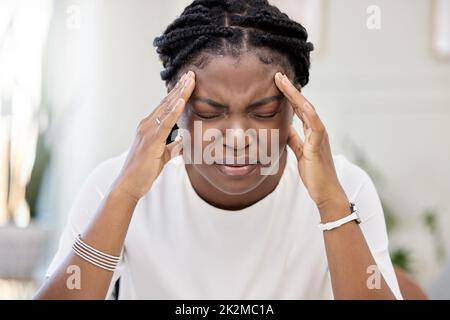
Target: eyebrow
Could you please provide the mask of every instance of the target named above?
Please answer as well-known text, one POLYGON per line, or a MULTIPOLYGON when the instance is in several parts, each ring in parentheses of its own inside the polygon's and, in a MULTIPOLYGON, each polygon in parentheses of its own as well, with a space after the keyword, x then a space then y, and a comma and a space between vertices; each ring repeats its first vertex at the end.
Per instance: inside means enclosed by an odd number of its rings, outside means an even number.
MULTIPOLYGON (((248 109, 252 109, 265 105, 274 101, 282 100, 285 97, 282 95, 277 95, 273 96, 267 97, 252 103, 247 107, 248 109)), ((205 103, 213 107, 221 109, 226 109, 229 107, 213 100, 205 97, 199 96, 195 96, 191 98, 194 101, 200 101, 205 103)))

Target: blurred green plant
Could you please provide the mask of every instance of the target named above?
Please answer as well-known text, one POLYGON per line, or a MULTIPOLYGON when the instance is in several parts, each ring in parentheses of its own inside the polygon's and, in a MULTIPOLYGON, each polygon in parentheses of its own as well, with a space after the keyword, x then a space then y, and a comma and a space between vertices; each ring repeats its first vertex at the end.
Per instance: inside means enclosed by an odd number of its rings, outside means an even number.
POLYGON ((410 274, 414 272, 413 271, 411 267, 412 265, 412 256, 411 251, 405 248, 398 248, 394 250, 390 253, 390 254, 393 265, 394 265, 405 271, 410 274))
MULTIPOLYGON (((386 183, 383 176, 380 172, 367 158, 362 149, 350 141, 346 140, 344 144, 349 152, 353 159, 354 163, 366 171, 372 179, 373 183, 377 186, 377 190, 381 190, 385 189, 381 187, 386 183)), ((432 235, 437 258, 441 262, 445 257, 445 251, 442 235, 439 231, 438 211, 434 208, 424 210, 422 217, 422 222, 432 235)), ((410 249, 402 247, 391 249, 390 255, 393 264, 403 270, 410 274, 414 273, 413 266, 413 255, 410 249)), ((383 196, 382 192, 379 191, 379 196, 384 212, 387 231, 390 234, 394 232, 398 226, 398 216, 383 196)))
POLYGON ((445 257, 444 240, 439 228, 439 216, 438 212, 436 208, 430 208, 425 210, 422 216, 423 222, 425 226, 429 229, 429 231, 433 237, 433 240, 435 244, 436 256, 441 263, 445 257))
POLYGON ((40 194, 42 186, 43 178, 49 162, 50 158, 50 153, 45 143, 45 131, 39 135, 37 143, 36 152, 36 157, 34 166, 32 172, 30 182, 27 187, 26 192, 26 199, 30 207, 30 214, 31 218, 35 218, 38 210, 37 207, 38 198, 40 194))
MULTIPOLYGON (((37 140, 35 160, 30 179, 30 181, 26 189, 26 199, 30 209, 30 216, 33 220, 38 214, 38 200, 42 190, 43 180, 51 158, 51 153, 46 141, 47 130, 51 119, 51 114, 46 93, 47 84, 46 86, 46 77, 43 75, 42 80, 41 94, 42 98, 40 106, 35 115, 35 120, 38 124, 39 128, 39 135, 37 140)), ((47 70, 44 67, 43 70, 47 70)))

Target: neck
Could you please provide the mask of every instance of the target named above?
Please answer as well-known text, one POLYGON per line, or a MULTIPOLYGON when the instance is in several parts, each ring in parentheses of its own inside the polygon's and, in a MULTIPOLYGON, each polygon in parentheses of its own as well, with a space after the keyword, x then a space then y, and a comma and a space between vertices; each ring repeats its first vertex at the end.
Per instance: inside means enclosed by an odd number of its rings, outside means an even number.
POLYGON ((269 175, 258 187, 246 193, 237 195, 232 195, 222 192, 211 184, 191 165, 185 165, 188 176, 195 191, 203 200, 218 208, 226 210, 240 210, 250 206, 259 201, 274 191, 278 184, 285 169, 287 158, 286 149, 282 154, 279 160, 280 161, 277 174, 269 175))

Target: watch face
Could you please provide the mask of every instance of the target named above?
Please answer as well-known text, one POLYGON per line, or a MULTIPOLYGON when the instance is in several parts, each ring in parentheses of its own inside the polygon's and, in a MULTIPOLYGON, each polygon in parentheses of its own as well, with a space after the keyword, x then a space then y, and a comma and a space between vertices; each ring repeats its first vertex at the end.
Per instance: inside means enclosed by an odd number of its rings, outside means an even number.
POLYGON ((351 213, 356 213, 357 218, 356 221, 357 223, 361 223, 361 219, 357 211, 356 205, 354 203, 350 202, 350 205, 351 213))

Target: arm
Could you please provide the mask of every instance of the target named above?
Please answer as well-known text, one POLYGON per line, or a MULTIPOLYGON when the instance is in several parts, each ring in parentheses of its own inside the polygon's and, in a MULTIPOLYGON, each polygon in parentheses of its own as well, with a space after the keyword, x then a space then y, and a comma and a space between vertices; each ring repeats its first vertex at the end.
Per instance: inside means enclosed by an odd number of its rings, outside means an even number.
MULTIPOLYGON (((53 274, 43 285, 36 294, 35 299, 105 299, 113 274, 113 272, 99 268, 87 262, 71 251, 64 261, 53 274), (69 275, 66 271, 72 265, 79 267, 81 287, 80 290, 72 290, 68 288, 67 283, 69 275)), ((135 199, 127 194, 113 188, 111 192, 106 196, 104 200, 90 225, 82 235, 84 241, 99 250, 116 256, 120 255, 128 228, 135 206, 137 203, 135 199)))
MULTIPOLYGON (((323 223, 337 220, 350 214, 349 201, 337 177, 327 133, 325 127, 314 108, 284 74, 278 73, 275 76, 275 83, 288 100, 296 114, 303 123, 304 134, 305 138, 301 139, 295 129, 291 127, 288 143, 297 157, 300 176, 312 199, 317 205, 323 223)), ((367 281, 370 274, 366 273, 369 267, 377 265, 362 232, 361 227, 354 222, 350 222, 338 228, 324 232, 324 240, 334 296, 337 299, 394 299, 395 297, 383 278, 379 289, 370 289, 367 285, 367 281)))
MULTIPOLYGON (((122 250, 129 225, 135 208, 140 198, 147 193, 167 162, 181 151, 181 141, 177 141, 166 146, 165 141, 171 130, 183 111, 186 102, 192 93, 195 86, 194 74, 192 72, 181 78, 177 85, 151 114, 140 123, 135 140, 119 176, 114 183, 100 205, 91 222, 81 235, 84 242, 98 250, 111 255, 119 256, 122 250)), ((84 260, 71 251, 63 262, 37 292, 35 299, 104 299, 107 293, 114 272, 97 267, 84 260), (81 288, 77 290, 68 289, 67 282, 69 275, 65 272, 70 265, 78 266, 80 271, 81 288)))
MULTIPOLYGON (((360 226, 354 220, 337 228, 329 231, 324 231, 324 238, 327 257, 332 283, 334 297, 337 299, 396 299, 387 284, 378 267, 366 241, 360 226), (372 287, 368 285, 369 277, 373 274, 381 278, 379 287, 372 287)), ((335 221, 342 218, 350 213, 347 198, 342 197, 339 203, 339 197, 336 197, 336 203, 330 203, 319 209, 323 223, 331 221, 335 221)))

